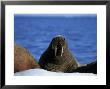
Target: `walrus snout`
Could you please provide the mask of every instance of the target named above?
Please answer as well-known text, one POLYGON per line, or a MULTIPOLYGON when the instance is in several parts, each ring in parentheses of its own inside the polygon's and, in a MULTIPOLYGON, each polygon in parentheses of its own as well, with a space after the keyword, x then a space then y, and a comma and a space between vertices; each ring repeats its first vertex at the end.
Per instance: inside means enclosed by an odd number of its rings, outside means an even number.
POLYGON ((67 47, 64 47, 66 42, 65 43, 65 38, 62 36, 56 36, 58 37, 54 37, 51 44, 52 44, 52 49, 54 50, 54 54, 55 58, 57 56, 62 56, 65 48, 67 47))
POLYGON ((62 56, 63 54, 63 49, 64 51, 62 44, 58 43, 56 47, 55 48, 55 56, 62 56))

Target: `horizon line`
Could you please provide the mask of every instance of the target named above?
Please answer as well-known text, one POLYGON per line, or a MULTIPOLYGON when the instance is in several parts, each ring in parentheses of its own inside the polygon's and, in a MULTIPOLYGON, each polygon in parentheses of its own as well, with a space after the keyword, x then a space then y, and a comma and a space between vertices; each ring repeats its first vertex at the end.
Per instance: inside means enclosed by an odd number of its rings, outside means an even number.
POLYGON ((97 14, 14 14, 14 16, 20 16, 31 17, 29 16, 34 17, 38 16, 41 17, 97 17, 97 14))

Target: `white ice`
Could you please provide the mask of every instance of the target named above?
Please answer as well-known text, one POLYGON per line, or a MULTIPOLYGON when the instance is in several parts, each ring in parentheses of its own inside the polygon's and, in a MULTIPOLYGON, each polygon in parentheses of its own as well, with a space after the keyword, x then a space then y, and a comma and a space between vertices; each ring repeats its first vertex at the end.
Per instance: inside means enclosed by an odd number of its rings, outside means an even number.
POLYGON ((96 74, 90 73, 79 73, 77 72, 73 73, 69 73, 57 72, 53 72, 42 69, 30 69, 28 70, 23 71, 19 72, 17 72, 16 71, 15 76, 74 76, 79 75, 79 76, 83 75, 81 76, 85 75, 83 76, 87 75, 88 77, 88 75, 92 76, 96 76, 96 74))

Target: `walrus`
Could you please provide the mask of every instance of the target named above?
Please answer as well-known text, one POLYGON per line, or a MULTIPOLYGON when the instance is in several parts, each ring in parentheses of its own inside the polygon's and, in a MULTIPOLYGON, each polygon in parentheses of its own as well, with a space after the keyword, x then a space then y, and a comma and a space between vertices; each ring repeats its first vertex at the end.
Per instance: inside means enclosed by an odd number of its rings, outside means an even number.
POLYGON ((42 68, 49 71, 60 72, 71 72, 78 67, 78 63, 74 55, 73 56, 68 47, 68 45, 66 40, 63 36, 59 35, 55 37, 54 37, 51 42, 47 49, 46 50, 41 56, 39 60, 39 63, 41 67, 42 68))
POLYGON ((76 69, 72 72, 86 73, 92 73, 97 74, 97 61, 94 61, 90 63, 85 65, 80 66, 76 69))
POLYGON ((27 49, 17 44, 14 44, 14 73, 17 72, 30 69, 36 68, 40 68, 39 64, 38 63, 34 58, 29 52, 27 49))

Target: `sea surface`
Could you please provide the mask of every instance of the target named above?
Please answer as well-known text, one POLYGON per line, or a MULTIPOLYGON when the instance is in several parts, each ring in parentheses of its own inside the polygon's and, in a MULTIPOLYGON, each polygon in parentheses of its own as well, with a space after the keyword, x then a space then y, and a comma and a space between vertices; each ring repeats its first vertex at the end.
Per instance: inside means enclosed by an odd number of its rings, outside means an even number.
POLYGON ((49 15, 44 14, 40 15, 41 14, 33 15, 15 14, 14 17, 14 39, 15 43, 21 45, 29 50, 29 51, 34 57, 38 62, 42 53, 46 50, 50 43, 53 37, 54 37, 57 35, 63 35, 66 39, 68 43, 68 46, 70 50, 74 55, 80 64, 84 64, 89 63, 95 60, 97 60, 97 15, 93 14, 83 14, 77 15, 71 14, 69 15, 65 14, 60 15, 56 14, 52 15, 53 14, 49 15))

